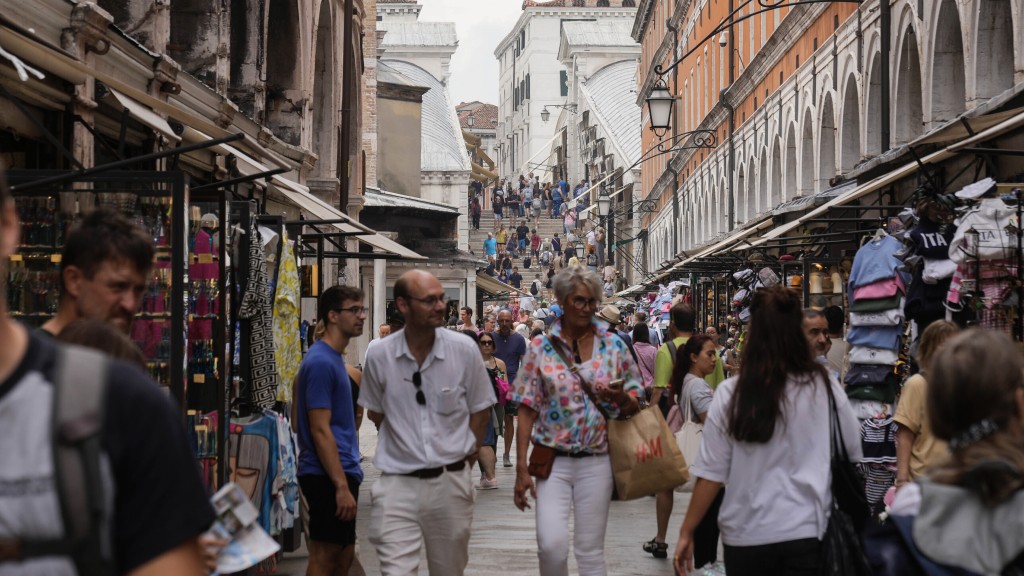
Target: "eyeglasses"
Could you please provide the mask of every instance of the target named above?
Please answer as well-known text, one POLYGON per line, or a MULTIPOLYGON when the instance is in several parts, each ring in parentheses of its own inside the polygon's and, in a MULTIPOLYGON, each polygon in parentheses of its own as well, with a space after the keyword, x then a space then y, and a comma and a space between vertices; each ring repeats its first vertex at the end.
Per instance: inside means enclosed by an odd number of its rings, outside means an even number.
POLYGON ((364 306, 353 306, 348 308, 337 308, 333 310, 336 312, 348 312, 358 316, 358 315, 363 314, 368 314, 369 308, 364 306))
POLYGON ((585 299, 581 297, 574 297, 571 302, 573 306, 576 310, 582 310, 586 308, 596 308, 598 304, 597 300, 592 298, 590 299, 585 299))
POLYGON ((420 371, 415 371, 412 377, 412 381, 416 389, 416 400, 419 405, 426 405, 426 401, 424 393, 421 388, 422 384, 422 379, 420 371))
POLYGON ((435 307, 438 303, 447 304, 448 298, 445 294, 440 296, 434 296, 426 298, 420 298, 409 296, 406 297, 407 299, 416 301, 421 303, 429 307, 435 307))

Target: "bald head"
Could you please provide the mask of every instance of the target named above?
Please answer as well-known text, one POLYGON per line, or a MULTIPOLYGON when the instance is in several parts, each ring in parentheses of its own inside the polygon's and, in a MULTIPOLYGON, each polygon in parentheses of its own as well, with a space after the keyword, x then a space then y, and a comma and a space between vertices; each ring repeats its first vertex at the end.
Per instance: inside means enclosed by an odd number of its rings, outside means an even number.
POLYGON ((498 313, 497 320, 499 333, 506 337, 512 330, 514 321, 512 311, 504 309, 498 313))
POLYGON ((406 329, 414 331, 421 330, 430 330, 443 325, 445 319, 446 301, 444 289, 440 282, 433 274, 420 270, 411 270, 401 275, 396 282, 394 288, 394 297, 398 308, 407 321, 406 329))

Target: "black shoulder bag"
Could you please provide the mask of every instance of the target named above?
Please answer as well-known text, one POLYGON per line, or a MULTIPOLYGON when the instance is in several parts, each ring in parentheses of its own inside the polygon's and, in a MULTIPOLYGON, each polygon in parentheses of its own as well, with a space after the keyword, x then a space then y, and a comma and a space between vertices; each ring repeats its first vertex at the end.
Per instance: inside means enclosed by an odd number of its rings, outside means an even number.
POLYGON ((830 576, 871 576, 872 572, 864 552, 861 536, 865 525, 871 514, 865 491, 865 483, 855 464, 850 461, 842 435, 836 401, 830 382, 825 382, 830 404, 830 460, 831 474, 832 510, 822 544, 819 574, 830 576))

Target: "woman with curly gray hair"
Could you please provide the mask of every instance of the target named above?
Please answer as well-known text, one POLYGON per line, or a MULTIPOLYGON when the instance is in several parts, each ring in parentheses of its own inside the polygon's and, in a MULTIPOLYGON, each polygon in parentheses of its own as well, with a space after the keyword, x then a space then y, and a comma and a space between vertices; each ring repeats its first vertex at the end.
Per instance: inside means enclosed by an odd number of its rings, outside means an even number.
POLYGON ((613 480, 608 448, 606 414, 614 418, 627 417, 639 411, 638 399, 643 391, 641 374, 623 340, 605 329, 605 323, 593 319, 601 300, 601 284, 598 275, 581 267, 569 267, 553 276, 552 288, 565 313, 553 325, 549 335, 537 335, 529 345, 510 399, 520 405, 514 502, 521 511, 530 507, 527 491, 536 499, 536 526, 541 576, 564 576, 568 574, 568 529, 570 509, 574 511, 574 550, 580 575, 605 575, 607 571, 603 550, 613 480), (530 462, 548 462, 547 472, 535 469, 536 481, 531 477, 527 456, 531 442, 534 446, 530 462))

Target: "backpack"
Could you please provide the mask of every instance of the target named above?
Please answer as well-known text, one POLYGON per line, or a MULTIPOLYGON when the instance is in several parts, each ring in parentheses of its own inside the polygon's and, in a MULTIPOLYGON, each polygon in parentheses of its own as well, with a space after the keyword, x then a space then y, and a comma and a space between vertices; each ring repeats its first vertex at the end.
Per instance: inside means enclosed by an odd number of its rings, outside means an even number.
POLYGON ((63 537, 52 539, 21 539, 21 553, 24 559, 46 556, 64 556, 71 559, 79 575, 114 575, 111 523, 113 512, 106 504, 109 485, 104 481, 102 437, 104 414, 104 402, 107 392, 107 358, 98 352, 74 346, 63 346, 58 349, 54 387, 52 428, 55 489, 58 497, 64 530, 63 537))
POLYGON ((535 281, 531 283, 530 289, 530 293, 534 296, 536 296, 539 294, 538 281, 535 280, 535 281))
POLYGON ((588 266, 596 266, 597 264, 597 257, 595 253, 591 252, 587 254, 586 258, 586 262, 588 266))

